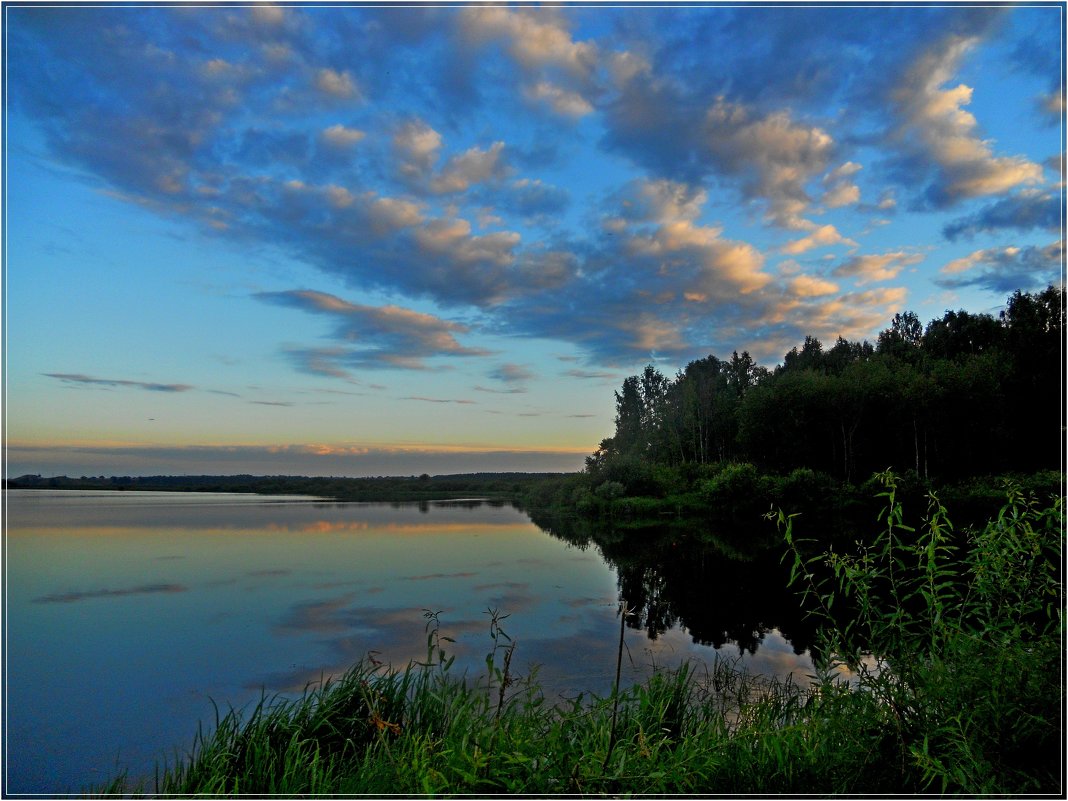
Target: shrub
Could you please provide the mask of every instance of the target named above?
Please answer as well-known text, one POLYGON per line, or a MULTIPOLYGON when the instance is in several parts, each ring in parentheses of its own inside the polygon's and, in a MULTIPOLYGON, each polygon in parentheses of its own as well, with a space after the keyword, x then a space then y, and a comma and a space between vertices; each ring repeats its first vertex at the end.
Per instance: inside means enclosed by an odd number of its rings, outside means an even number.
POLYGON ((979 529, 956 534, 945 508, 931 492, 923 527, 905 526, 896 477, 888 472, 877 476, 887 506, 880 518, 885 524, 876 538, 852 555, 831 552, 805 558, 793 538, 790 518, 780 512, 778 518, 793 556, 791 582, 799 584, 823 621, 821 650, 825 670, 839 663, 858 675, 859 689, 876 700, 901 757, 901 792, 928 791, 972 794, 1046 792, 1057 786, 1060 749, 1060 723, 1050 711, 1061 708, 1061 693, 1049 677, 1060 672, 1063 594, 1059 570, 1064 520, 1059 496, 1046 508, 1010 484, 1007 503, 996 518, 979 529))
POLYGON ((600 484, 595 491, 596 496, 607 501, 622 497, 627 490, 621 482, 608 480, 600 484))
POLYGON ((771 495, 772 482, 770 478, 761 475, 755 466, 749 463, 731 463, 723 466, 715 476, 700 483, 699 490, 715 512, 735 520, 749 522, 758 519, 760 514, 767 511, 771 495))

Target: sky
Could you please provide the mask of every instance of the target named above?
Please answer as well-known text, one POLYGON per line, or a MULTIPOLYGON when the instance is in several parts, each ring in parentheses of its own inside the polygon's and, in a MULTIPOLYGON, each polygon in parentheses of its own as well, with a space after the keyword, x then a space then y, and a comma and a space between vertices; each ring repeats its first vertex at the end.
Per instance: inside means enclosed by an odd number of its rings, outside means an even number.
POLYGON ((374 6, 4 6, 4 355, 5 475, 293 474, 342 476, 576 470, 613 428, 615 389, 650 362, 669 378, 694 359, 746 350, 770 368, 809 334, 831 347, 838 337, 873 340, 896 313, 912 309, 924 322, 956 309, 997 314, 1013 290, 1034 291, 1063 280, 1063 6, 1034 4, 1015 6, 374 6))

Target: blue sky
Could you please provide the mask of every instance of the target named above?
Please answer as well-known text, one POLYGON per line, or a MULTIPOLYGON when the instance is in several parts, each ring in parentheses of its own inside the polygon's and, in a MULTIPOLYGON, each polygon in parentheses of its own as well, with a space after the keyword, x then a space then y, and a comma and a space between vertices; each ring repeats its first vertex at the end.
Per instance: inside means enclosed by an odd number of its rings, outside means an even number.
POLYGON ((5 311, 7 474, 242 473, 353 475, 576 469, 613 426, 613 389, 649 362, 671 376, 691 359, 746 350, 769 367, 806 337, 873 339, 897 311, 915 310, 924 322, 952 308, 996 313, 1008 294, 1060 281, 1063 269, 1063 6, 395 7, 227 6, 5 7, 5 311))

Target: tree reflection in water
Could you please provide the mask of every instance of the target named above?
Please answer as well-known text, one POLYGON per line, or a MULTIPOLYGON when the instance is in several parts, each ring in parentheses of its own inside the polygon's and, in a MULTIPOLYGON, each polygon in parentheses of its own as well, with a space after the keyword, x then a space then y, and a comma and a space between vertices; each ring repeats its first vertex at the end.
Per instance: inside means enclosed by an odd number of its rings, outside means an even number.
POLYGON ((737 647, 740 653, 755 654, 767 633, 775 629, 789 641, 798 656, 813 646, 814 626, 802 609, 799 595, 788 587, 788 568, 781 563, 784 545, 771 522, 745 530, 734 528, 729 532, 715 532, 707 521, 680 520, 644 525, 627 521, 623 525, 527 510, 536 524, 553 536, 581 548, 595 547, 606 561, 616 569, 621 600, 635 612, 627 618, 629 628, 643 630, 652 641, 674 627, 683 627, 697 644, 719 648, 729 644, 737 647))

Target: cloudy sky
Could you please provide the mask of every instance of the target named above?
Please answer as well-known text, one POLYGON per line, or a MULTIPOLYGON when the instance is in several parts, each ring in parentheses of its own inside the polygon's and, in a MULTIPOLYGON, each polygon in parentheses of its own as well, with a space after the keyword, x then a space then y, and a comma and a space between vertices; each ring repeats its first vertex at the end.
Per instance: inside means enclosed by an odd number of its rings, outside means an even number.
POLYGON ((872 339, 896 312, 912 309, 926 321, 952 308, 996 312, 1013 289, 1035 290, 1060 279, 1062 268, 1062 7, 1035 4, 1024 7, 384 7, 5 7, 5 309, 7 474, 285 473, 347 475, 576 469, 613 426, 613 389, 650 361, 670 376, 692 359, 744 349, 769 367, 806 337, 872 339))

